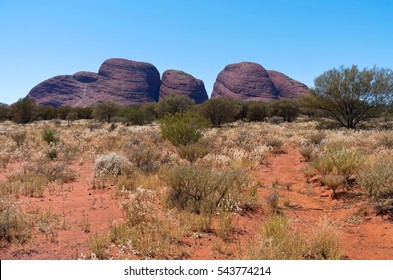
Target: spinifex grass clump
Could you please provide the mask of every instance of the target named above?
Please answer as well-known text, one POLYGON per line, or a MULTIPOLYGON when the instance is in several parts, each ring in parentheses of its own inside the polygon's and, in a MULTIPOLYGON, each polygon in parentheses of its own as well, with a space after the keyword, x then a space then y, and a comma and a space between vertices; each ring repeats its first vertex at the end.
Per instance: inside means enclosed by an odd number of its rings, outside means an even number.
POLYGON ((232 170, 226 171, 213 170, 209 168, 198 167, 194 166, 180 166, 169 169, 165 173, 163 179, 168 186, 167 201, 168 206, 180 210, 186 210, 195 213, 211 213, 220 208, 230 211, 235 209, 244 203, 242 197, 242 191, 247 181, 241 172, 232 170))
POLYGON ((273 215, 264 223, 258 237, 258 242, 252 246, 250 245, 247 251, 242 257, 248 259, 262 259, 285 260, 320 259, 326 259, 330 260, 341 259, 342 255, 342 251, 340 242, 337 236, 334 232, 330 223, 323 221, 318 226, 314 233, 310 236, 305 236, 291 228, 288 218, 282 215, 273 215))
POLYGON ((31 236, 31 230, 34 224, 32 216, 22 211, 22 210, 16 202, 4 197, 0 199, 0 241, 9 243, 14 242, 18 242, 22 244, 27 242, 31 236))
POLYGON ((366 165, 361 169, 357 173, 357 180, 359 184, 363 189, 367 191, 368 195, 376 202, 376 209, 379 214, 393 213, 393 159, 389 156, 380 156, 372 160, 368 161, 366 165))

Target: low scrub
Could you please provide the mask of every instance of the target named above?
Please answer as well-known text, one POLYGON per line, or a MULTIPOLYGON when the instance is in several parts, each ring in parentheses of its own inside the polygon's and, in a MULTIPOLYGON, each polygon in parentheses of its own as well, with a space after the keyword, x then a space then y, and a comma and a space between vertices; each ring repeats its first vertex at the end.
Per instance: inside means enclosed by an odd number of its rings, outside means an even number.
POLYGON ((167 203, 170 208, 176 208, 180 210, 186 210, 195 213, 211 213, 220 208, 229 211, 236 209, 243 203, 241 195, 246 181, 242 173, 235 171, 220 171, 199 167, 181 166, 172 168, 166 171, 163 179, 166 183, 168 187, 167 199, 167 203))
POLYGON ((247 251, 242 257, 248 259, 261 259, 284 260, 305 260, 303 259, 333 260, 342 258, 342 250, 340 242, 333 230, 331 224, 326 221, 320 224, 312 236, 305 237, 297 231, 291 229, 288 219, 282 215, 273 215, 265 222, 258 237, 261 240, 255 245, 249 245, 247 251))
POLYGON ((195 143, 189 145, 177 147, 177 151, 180 157, 184 159, 185 159, 191 163, 195 163, 198 159, 202 158, 208 154, 209 150, 206 146, 199 143, 195 143))
POLYGON ((4 198, 0 198, 0 240, 3 242, 10 243, 17 242, 22 244, 27 242, 31 237, 31 231, 34 224, 33 219, 30 214, 26 214, 14 201, 4 198))
POLYGON ((363 188, 368 194, 376 203, 376 209, 379 214, 393 213, 393 158, 386 156, 382 157, 378 157, 373 160, 368 162, 364 167, 357 172, 357 180, 361 188, 363 188))

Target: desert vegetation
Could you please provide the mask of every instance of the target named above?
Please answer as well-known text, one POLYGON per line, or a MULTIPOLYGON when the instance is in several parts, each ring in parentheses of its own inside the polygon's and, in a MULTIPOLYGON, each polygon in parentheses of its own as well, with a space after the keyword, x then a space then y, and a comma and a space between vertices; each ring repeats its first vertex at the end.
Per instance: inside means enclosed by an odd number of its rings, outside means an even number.
MULTIPOLYGON (((199 105, 184 96, 171 95, 159 102, 136 107, 124 107, 110 103, 102 103, 93 108, 56 108, 36 105, 32 100, 24 99, 11 106, 0 106, 0 209, 0 255, 2 259, 304 259, 392 258, 391 240, 383 237, 392 233, 393 201, 393 133, 388 101, 377 113, 373 104, 365 109, 369 116, 352 119, 338 127, 326 124, 333 119, 326 116, 322 107, 310 108, 311 100, 281 100, 273 102, 250 102, 225 99, 213 99, 199 105)), ((314 98, 326 98, 318 93, 314 98)), ((350 73, 359 74, 352 68, 350 73)))

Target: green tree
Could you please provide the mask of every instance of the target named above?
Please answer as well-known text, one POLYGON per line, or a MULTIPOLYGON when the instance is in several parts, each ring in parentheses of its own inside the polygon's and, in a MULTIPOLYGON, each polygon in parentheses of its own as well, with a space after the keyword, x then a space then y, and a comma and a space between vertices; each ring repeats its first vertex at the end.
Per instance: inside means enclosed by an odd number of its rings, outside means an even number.
POLYGON ((104 120, 109 123, 110 122, 112 117, 115 116, 119 109, 119 105, 113 102, 107 101, 105 102, 103 102, 95 106, 92 113, 93 117, 99 120, 104 120))
POLYGON ((170 94, 159 101, 158 106, 158 112, 159 116, 163 116, 166 114, 174 114, 188 110, 196 104, 194 100, 193 100, 187 96, 176 94, 170 94))
POLYGON ((268 115, 268 110, 266 105, 265 102, 261 101, 254 101, 256 102, 251 102, 248 109, 247 116, 248 120, 253 122, 260 121, 264 121, 265 119, 268 115))
POLYGON ((291 122, 295 120, 298 116, 300 112, 299 106, 295 100, 283 99, 284 100, 274 101, 272 104, 272 115, 275 115, 283 118, 283 120, 287 122, 291 122))
POLYGON ((234 101, 229 99, 223 98, 214 98, 206 101, 201 105, 200 110, 202 115, 207 118, 211 122, 214 127, 219 127, 225 123, 232 122, 234 119, 238 109, 234 101))
POLYGON ((16 122, 25 124, 30 122, 34 120, 37 113, 37 105, 35 100, 30 98, 26 97, 11 105, 10 108, 12 119, 16 122))
POLYGON ((9 105, 2 103, 0 103, 0 121, 4 121, 9 119, 10 115, 10 110, 9 105))
POLYGON ((342 66, 338 69, 334 68, 325 72, 314 80, 315 87, 312 95, 304 98, 303 103, 308 107, 316 109, 325 117, 332 120, 342 127, 352 129, 356 128, 358 124, 379 115, 381 108, 392 103, 393 97, 393 70, 386 68, 380 68, 374 67, 370 69, 366 68, 359 70, 358 66, 353 66, 346 68, 342 66))

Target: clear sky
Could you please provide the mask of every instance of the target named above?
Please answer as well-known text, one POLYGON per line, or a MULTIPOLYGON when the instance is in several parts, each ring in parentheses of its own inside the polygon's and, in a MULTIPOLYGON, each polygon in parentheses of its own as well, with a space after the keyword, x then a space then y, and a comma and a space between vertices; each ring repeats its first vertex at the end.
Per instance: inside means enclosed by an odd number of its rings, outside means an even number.
POLYGON ((379 66, 393 68, 393 1, 365 0, 350 1, 340 0, 267 0, 221 0, 166 0, 160 1, 106 0, 46 0, 23 1, 15 0, 0 0, 0 102, 9 104, 27 95, 30 89, 39 83, 56 75, 71 74, 81 70, 96 72, 104 60, 115 57, 153 63, 161 73, 168 69, 183 70, 204 81, 209 96, 217 75, 227 64, 245 61, 257 62, 267 69, 279 71, 312 87, 313 79, 330 68, 355 64, 361 67, 379 66))

